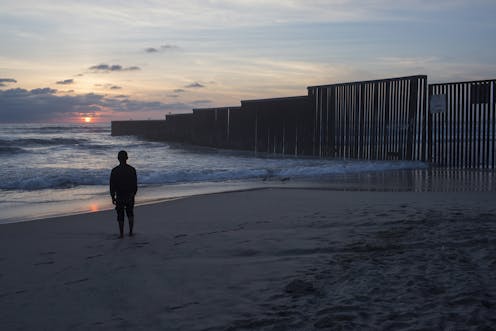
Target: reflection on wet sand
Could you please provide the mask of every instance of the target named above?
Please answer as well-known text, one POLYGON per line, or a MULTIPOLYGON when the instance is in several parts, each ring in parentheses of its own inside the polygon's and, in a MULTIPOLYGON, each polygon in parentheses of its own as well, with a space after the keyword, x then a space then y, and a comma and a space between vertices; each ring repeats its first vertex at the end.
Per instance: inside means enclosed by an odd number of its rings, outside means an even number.
POLYGON ((89 209, 91 212, 95 212, 100 211, 100 208, 98 203, 94 202, 93 202, 89 205, 89 209))
POLYGON ((478 192, 496 191, 496 172, 488 170, 454 169, 430 168, 432 169, 423 169, 405 170, 382 172, 374 172, 351 174, 346 174, 330 177, 315 184, 318 186, 323 186, 328 189, 348 191, 401 191, 424 192, 467 192, 471 191, 478 192))

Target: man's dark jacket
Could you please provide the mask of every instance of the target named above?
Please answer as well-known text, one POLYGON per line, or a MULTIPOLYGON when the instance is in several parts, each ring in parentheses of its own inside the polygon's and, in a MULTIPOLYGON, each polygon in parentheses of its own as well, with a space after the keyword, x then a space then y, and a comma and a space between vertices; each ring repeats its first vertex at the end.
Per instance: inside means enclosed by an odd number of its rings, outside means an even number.
POLYGON ((112 197, 120 200, 132 198, 136 195, 137 191, 137 177, 135 168, 127 164, 120 164, 120 165, 112 169, 110 179, 110 193, 112 197))

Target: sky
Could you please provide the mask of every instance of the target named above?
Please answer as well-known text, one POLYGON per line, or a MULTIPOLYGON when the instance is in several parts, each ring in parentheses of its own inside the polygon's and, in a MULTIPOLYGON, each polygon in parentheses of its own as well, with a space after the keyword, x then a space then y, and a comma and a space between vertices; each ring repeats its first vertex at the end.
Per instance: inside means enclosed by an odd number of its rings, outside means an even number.
POLYGON ((163 119, 165 114, 189 112, 194 108, 203 108, 240 105, 240 100, 306 95, 308 86, 425 74, 431 82, 441 82, 496 79, 496 0, 326 0, 146 0, 134 1, 96 0, 76 1, 0 0, 0 123, 29 122, 82 122, 87 116, 93 122, 106 122, 122 119, 163 119))

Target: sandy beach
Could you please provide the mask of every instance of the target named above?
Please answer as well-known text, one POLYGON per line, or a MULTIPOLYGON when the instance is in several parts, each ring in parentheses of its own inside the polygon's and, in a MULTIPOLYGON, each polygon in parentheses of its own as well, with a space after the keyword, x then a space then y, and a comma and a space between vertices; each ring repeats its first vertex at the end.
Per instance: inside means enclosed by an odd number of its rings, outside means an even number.
POLYGON ((0 225, 0 324, 2 330, 314 330, 387 329, 394 330, 447 329, 479 330, 496 328, 496 192, 373 192, 294 189, 263 189, 199 196, 136 207, 136 236, 118 239, 114 211, 107 211, 19 223, 0 225))

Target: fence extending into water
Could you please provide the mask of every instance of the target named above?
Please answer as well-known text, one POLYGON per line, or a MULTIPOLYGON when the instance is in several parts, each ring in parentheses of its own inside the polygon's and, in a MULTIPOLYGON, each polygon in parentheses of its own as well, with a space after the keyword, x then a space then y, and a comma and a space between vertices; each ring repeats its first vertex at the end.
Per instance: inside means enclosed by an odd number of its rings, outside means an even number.
POLYGON ((240 101, 242 106, 194 109, 192 113, 167 115, 164 121, 112 121, 112 135, 139 135, 155 140, 174 141, 206 146, 299 156, 306 155, 318 157, 381 160, 417 160, 429 162, 433 165, 449 168, 495 168, 496 118, 495 110, 496 98, 496 80, 435 84, 427 85, 427 76, 419 75, 397 78, 316 86, 308 87, 308 96, 240 101))

